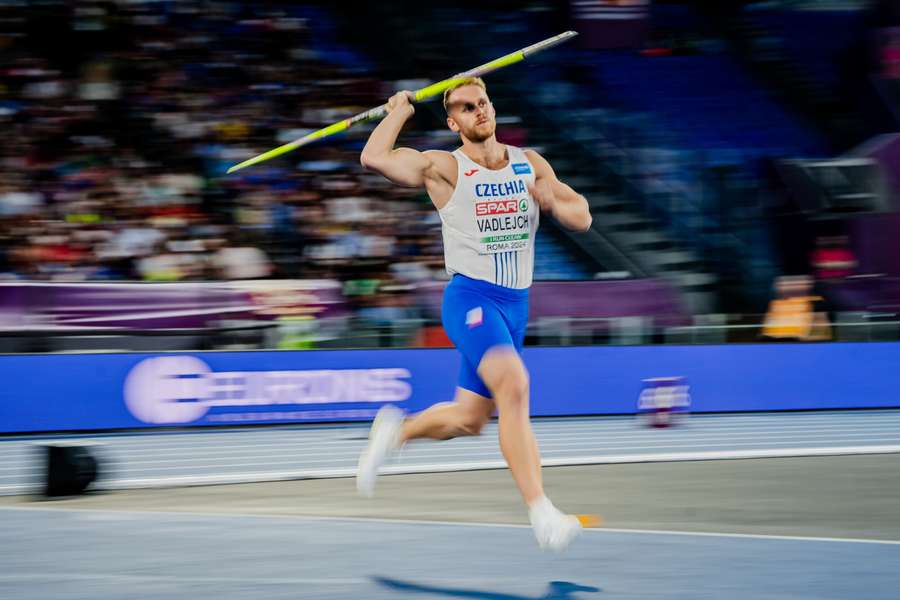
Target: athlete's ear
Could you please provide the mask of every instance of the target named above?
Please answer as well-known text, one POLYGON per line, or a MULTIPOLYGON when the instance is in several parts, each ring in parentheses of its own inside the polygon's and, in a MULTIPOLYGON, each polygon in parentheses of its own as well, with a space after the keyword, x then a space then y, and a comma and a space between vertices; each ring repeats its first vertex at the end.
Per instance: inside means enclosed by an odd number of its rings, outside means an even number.
POLYGON ((448 116, 447 119, 447 124, 448 126, 453 132, 458 133, 460 130, 459 126, 452 117, 448 116))

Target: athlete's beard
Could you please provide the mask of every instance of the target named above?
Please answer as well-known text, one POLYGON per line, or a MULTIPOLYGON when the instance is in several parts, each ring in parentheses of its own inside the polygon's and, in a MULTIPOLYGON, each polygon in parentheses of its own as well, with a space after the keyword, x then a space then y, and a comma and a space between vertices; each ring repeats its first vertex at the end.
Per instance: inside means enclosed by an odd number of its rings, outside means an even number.
POLYGON ((495 133, 495 125, 491 122, 489 122, 490 128, 483 128, 479 130, 477 125, 462 131, 463 136, 470 141, 478 143, 483 142, 492 137, 495 133))

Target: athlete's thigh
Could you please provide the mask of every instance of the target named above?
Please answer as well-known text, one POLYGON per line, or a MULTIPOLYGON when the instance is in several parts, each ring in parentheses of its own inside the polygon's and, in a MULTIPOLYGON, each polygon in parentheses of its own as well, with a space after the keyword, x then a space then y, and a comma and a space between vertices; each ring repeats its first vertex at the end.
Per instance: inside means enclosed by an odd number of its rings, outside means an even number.
POLYGON ((480 294, 467 291, 453 291, 445 294, 442 313, 442 320, 444 328, 450 339, 461 353, 468 365, 476 369, 487 351, 498 346, 515 346, 508 324, 497 305, 490 299, 480 294))

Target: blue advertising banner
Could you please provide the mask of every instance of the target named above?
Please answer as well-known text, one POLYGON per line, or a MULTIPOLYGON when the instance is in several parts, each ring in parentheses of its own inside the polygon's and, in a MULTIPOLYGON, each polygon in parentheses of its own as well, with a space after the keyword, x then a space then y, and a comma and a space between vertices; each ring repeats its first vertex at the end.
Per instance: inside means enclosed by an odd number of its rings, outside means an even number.
MULTIPOLYGON (((369 420, 383 403, 394 403, 413 413, 452 397, 459 365, 458 353, 447 349, 407 350, 223 352, 151 354, 25 355, 0 357, 0 432, 103 430, 155 427, 369 420)), ((532 381, 532 413, 537 416, 636 413, 645 379, 673 378, 686 383, 692 412, 762 411, 878 407, 900 407, 900 343, 824 344, 527 348, 524 355, 532 381)))

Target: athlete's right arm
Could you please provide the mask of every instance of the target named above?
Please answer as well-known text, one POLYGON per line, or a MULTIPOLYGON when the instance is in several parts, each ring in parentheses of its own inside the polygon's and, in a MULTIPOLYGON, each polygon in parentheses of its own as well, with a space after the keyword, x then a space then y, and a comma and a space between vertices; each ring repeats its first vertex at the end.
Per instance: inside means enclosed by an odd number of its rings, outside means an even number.
POLYGON ((432 162, 427 155, 410 148, 393 148, 405 122, 414 114, 415 110, 410 101, 413 93, 403 90, 390 98, 387 107, 388 114, 372 132, 360 156, 360 162, 364 168, 377 172, 396 184, 409 187, 422 187, 425 183, 426 173, 433 167, 432 162))

